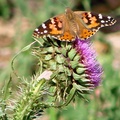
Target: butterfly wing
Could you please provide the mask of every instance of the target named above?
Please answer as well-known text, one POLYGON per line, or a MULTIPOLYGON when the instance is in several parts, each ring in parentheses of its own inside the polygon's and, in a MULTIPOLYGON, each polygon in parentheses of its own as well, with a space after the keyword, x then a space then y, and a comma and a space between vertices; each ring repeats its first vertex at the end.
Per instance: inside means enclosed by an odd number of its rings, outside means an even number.
POLYGON ((101 14, 97 14, 93 12, 79 11, 77 11, 73 12, 72 10, 68 9, 67 10, 66 14, 61 14, 49 19, 37 28, 35 29, 33 33, 33 37, 39 38, 40 37, 52 37, 62 41, 71 41, 75 40, 76 37, 81 38, 79 39, 83 40, 90 38, 93 35, 102 27, 114 25, 113 24, 117 21, 112 18, 113 17, 108 16, 104 16, 101 14))
POLYGON ((56 16, 47 20, 46 22, 42 23, 39 27, 35 29, 33 33, 33 37, 39 38, 40 37, 51 37, 49 36, 56 38, 63 33, 63 21, 61 19, 63 15, 59 15, 59 17, 56 16))
POLYGON ((116 20, 109 16, 104 16, 101 14, 94 13, 94 12, 76 11, 77 12, 73 12, 79 17, 80 22, 79 26, 82 27, 80 26, 85 26, 81 28, 83 29, 80 29, 80 33, 79 35, 80 39, 87 39, 93 35, 102 27, 109 26, 113 25, 116 21, 116 20))

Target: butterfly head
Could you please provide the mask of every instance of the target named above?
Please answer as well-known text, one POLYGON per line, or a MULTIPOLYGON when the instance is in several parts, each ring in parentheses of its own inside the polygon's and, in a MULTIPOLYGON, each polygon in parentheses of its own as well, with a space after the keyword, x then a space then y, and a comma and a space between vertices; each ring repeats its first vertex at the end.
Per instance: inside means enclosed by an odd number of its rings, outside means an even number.
POLYGON ((66 16, 68 19, 69 20, 75 19, 74 18, 74 13, 70 8, 66 8, 65 12, 66 16))

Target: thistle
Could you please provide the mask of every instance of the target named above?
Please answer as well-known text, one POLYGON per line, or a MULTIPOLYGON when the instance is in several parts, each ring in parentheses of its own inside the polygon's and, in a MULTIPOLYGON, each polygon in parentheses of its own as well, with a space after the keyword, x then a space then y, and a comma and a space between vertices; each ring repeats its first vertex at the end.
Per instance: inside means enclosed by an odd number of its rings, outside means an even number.
POLYGON ((42 72, 46 70, 52 71, 52 74, 49 81, 48 80, 49 92, 53 95, 51 103, 51 105, 55 107, 60 107, 68 105, 72 100, 74 100, 76 95, 80 95, 79 96, 84 98, 84 94, 87 94, 91 92, 97 86, 98 86, 101 80, 102 70, 102 68, 98 62, 97 63, 95 52, 91 47, 91 45, 90 40, 86 40, 84 41, 77 38, 74 42, 70 43, 71 42, 58 41, 54 39, 50 39, 48 37, 46 42, 46 39, 43 43, 43 47, 40 47, 34 50, 33 54, 40 60, 42 72))
MULTIPOLYGON (((37 58, 38 62, 38 69, 35 76, 28 82, 25 79, 25 87, 20 88, 21 92, 20 96, 21 96, 19 100, 15 102, 17 104, 15 105, 13 118, 16 120, 25 119, 31 119, 35 117, 40 116, 43 110, 50 107, 55 107, 59 108, 67 106, 73 99, 74 101, 77 95, 81 98, 85 98, 84 94, 89 94, 94 88, 98 86, 101 80, 102 72, 102 68, 98 62, 97 63, 95 52, 92 47, 90 40, 86 40, 84 41, 77 38, 74 42, 70 42, 60 41, 53 39, 48 38, 46 39, 42 39, 39 41, 37 40, 39 44, 39 47, 37 47, 33 48, 32 54, 37 58)), ((30 44, 30 45, 23 49, 22 51, 23 51, 30 48, 32 44, 30 44)))

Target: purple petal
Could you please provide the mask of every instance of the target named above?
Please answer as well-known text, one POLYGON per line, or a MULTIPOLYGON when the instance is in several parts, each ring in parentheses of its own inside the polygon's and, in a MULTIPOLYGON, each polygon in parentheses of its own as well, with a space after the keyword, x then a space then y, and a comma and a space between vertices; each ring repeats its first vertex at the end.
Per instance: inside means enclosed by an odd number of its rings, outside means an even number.
POLYGON ((94 86, 98 86, 101 80, 102 72, 103 71, 102 68, 96 59, 96 53, 94 49, 92 48, 91 47, 91 43, 89 39, 87 40, 81 40, 77 38, 76 39, 74 42, 74 45, 73 46, 80 55, 81 56, 80 58, 80 62, 85 65, 87 69, 86 69, 85 73, 86 72, 88 76, 89 77, 86 77, 90 79, 92 84, 94 84, 94 86))

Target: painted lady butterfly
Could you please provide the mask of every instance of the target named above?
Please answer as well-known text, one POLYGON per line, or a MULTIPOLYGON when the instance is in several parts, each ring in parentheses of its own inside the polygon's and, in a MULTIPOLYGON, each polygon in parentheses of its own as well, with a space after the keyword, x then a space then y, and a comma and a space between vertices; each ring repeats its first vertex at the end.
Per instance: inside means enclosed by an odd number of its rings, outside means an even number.
POLYGON ((39 38, 40 36, 41 38, 48 37, 52 37, 59 40, 64 41, 74 41, 76 37, 82 40, 88 39, 89 38, 95 34, 101 27, 109 26, 113 25, 116 21, 116 20, 109 16, 104 16, 101 14, 97 14, 93 12, 80 11, 76 11, 74 12, 69 8, 68 7, 65 11, 65 14, 61 14, 49 19, 37 28, 34 30, 33 37, 39 38))

